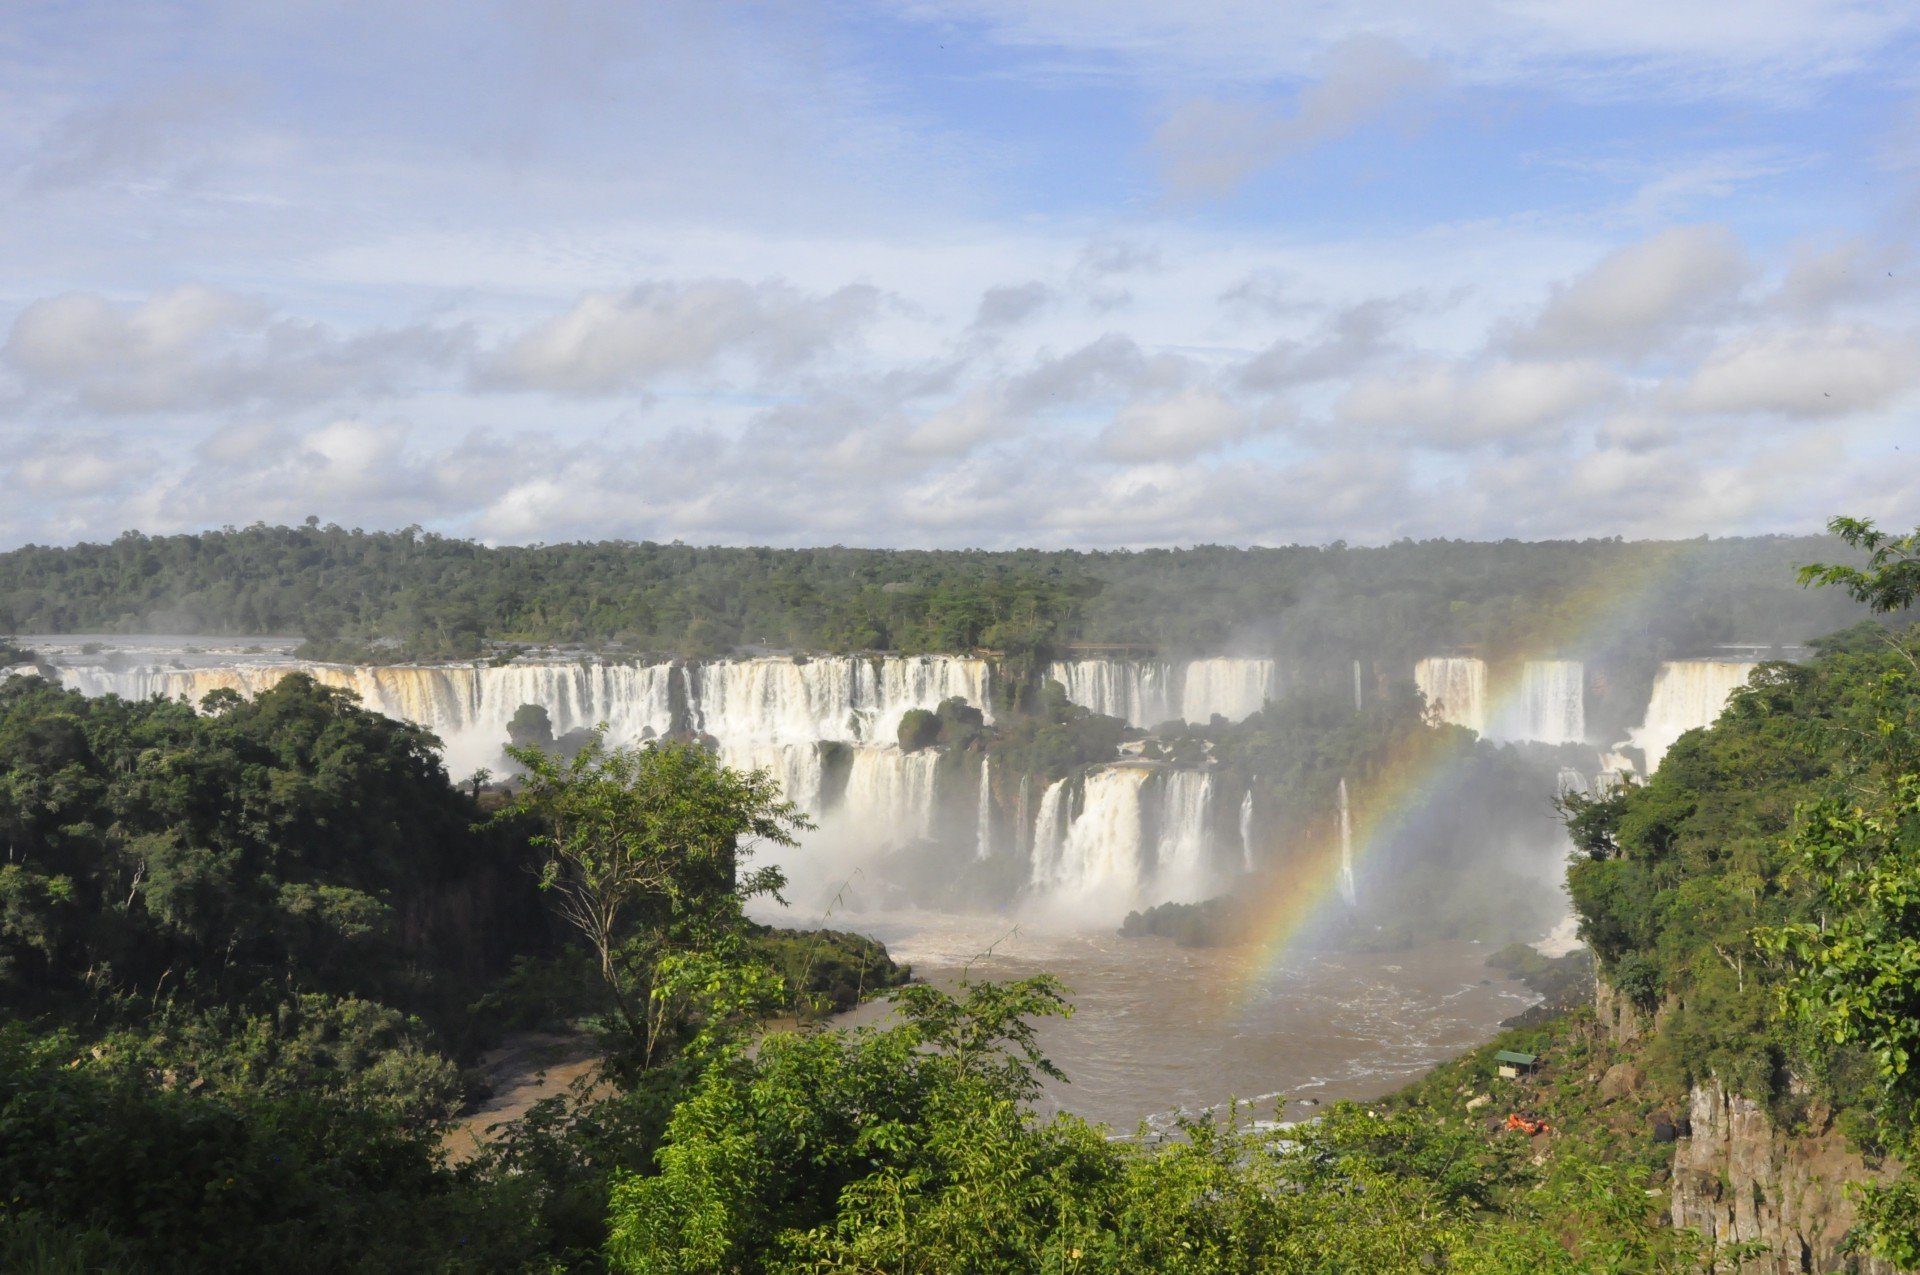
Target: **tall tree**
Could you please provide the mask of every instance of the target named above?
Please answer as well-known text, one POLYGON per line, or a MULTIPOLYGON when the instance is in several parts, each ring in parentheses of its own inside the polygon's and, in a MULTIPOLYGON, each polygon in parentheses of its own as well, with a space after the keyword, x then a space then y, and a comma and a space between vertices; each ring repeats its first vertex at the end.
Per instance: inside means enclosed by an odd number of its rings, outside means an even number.
POLYGON ((527 771, 518 797, 501 816, 534 818, 542 827, 534 842, 548 854, 540 878, 561 917, 589 944, 637 1065, 648 1069, 663 1060, 675 1038, 729 1013, 739 989, 727 971, 741 971, 746 900, 762 895, 777 896, 786 879, 778 867, 742 868, 757 842, 790 847, 811 824, 765 771, 737 772, 694 744, 671 743, 635 748, 606 746, 603 729, 594 731, 586 747, 564 760, 534 746, 510 746, 508 752, 527 771))

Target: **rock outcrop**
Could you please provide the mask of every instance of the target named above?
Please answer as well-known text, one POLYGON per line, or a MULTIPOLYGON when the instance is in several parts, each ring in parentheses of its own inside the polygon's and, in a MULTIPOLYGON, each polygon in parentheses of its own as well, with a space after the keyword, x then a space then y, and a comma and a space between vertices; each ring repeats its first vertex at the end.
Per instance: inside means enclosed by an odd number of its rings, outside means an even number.
POLYGON ((1845 1185, 1882 1176, 1848 1148, 1844 1138, 1817 1107, 1810 1116, 1808 1130, 1794 1135, 1783 1134, 1760 1103, 1725 1090, 1717 1080, 1693 1087, 1690 1099, 1690 1135, 1677 1139, 1671 1182, 1672 1223, 1698 1230, 1722 1250, 1757 1241, 1767 1247, 1768 1256, 1739 1266, 1739 1270, 1775 1273, 1856 1272, 1860 1275, 1899 1275, 1892 1264, 1845 1253, 1842 1244, 1857 1215, 1845 1185))

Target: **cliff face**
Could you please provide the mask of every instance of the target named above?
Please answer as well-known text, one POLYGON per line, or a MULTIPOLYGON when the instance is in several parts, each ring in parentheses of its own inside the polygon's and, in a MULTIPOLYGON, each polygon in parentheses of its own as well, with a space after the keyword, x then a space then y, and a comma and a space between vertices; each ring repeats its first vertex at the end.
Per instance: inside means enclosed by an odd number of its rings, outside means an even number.
MULTIPOLYGON (((1696 1229, 1720 1250, 1757 1242, 1767 1248, 1764 1259, 1748 1259, 1738 1270, 1779 1275, 1807 1272, 1851 1272, 1857 1275, 1901 1275, 1892 1264, 1843 1252, 1844 1239, 1857 1218, 1846 1184, 1886 1176, 1892 1168, 1875 1170, 1850 1148, 1823 1108, 1815 1106, 1802 1133, 1781 1132, 1760 1102, 1729 1092, 1715 1079, 1691 1088, 1687 1119, 1676 1141, 1670 1188, 1671 1223, 1696 1229)), ((1659 1031, 1673 1004, 1650 1016, 1613 991, 1603 979, 1596 981, 1596 1010, 1599 1029, 1616 1046, 1631 1052, 1659 1031)))
POLYGON ((1842 1251, 1843 1239, 1857 1218, 1844 1184, 1879 1176, 1846 1146, 1844 1138, 1816 1110, 1805 1133, 1785 1136, 1756 1101, 1728 1092, 1715 1080, 1692 1088, 1690 1104, 1691 1135, 1677 1140, 1672 1176, 1672 1222, 1698 1230, 1721 1249, 1757 1240, 1768 1247, 1766 1262, 1741 1269, 1775 1272, 1859 1272, 1863 1275, 1896 1275, 1896 1267, 1876 1259, 1852 1257, 1842 1251))

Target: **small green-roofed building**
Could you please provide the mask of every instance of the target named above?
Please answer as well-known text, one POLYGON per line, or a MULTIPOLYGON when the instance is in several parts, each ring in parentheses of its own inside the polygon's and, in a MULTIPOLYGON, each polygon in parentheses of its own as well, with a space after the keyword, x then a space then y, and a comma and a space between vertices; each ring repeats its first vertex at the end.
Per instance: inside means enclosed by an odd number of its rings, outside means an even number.
POLYGON ((1537 1055, 1506 1050, 1499 1050, 1494 1054, 1494 1059, 1498 1065, 1498 1073, 1502 1078, 1517 1079, 1522 1073, 1530 1073, 1537 1062, 1537 1055))

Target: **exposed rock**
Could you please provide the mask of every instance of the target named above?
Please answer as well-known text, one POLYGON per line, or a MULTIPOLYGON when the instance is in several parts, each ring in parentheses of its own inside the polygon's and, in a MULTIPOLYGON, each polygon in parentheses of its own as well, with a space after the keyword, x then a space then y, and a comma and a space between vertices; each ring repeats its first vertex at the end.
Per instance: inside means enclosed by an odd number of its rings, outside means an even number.
POLYGON ((1481 1094, 1469 1100, 1466 1105, 1466 1110, 1470 1112, 1477 1110, 1491 1103, 1491 1096, 1487 1094, 1481 1094))
POLYGON ((1615 1101, 1629 1096, 1634 1093, 1644 1084, 1645 1076, 1641 1069, 1631 1063, 1623 1062, 1611 1066, 1601 1079, 1598 1087, 1601 1098, 1608 1101, 1615 1101))
POLYGON ((1782 1136, 1759 1103, 1724 1090, 1716 1080, 1692 1089, 1689 1112, 1691 1136, 1678 1139, 1672 1174, 1672 1219, 1675 1225, 1692 1226, 1721 1248, 1756 1240, 1769 1246, 1770 1256, 1741 1270, 1782 1274, 1797 1272, 1857 1272, 1861 1275, 1899 1275, 1892 1264, 1841 1253, 1842 1240, 1857 1218, 1844 1184, 1881 1177, 1847 1147, 1841 1134, 1822 1118, 1803 1136, 1782 1136))
POLYGON ((1647 1016, 1627 997, 1616 992, 1604 978, 1595 978, 1595 999, 1596 1021, 1600 1029, 1615 1046, 1630 1046, 1645 1033, 1648 1027, 1647 1016))

